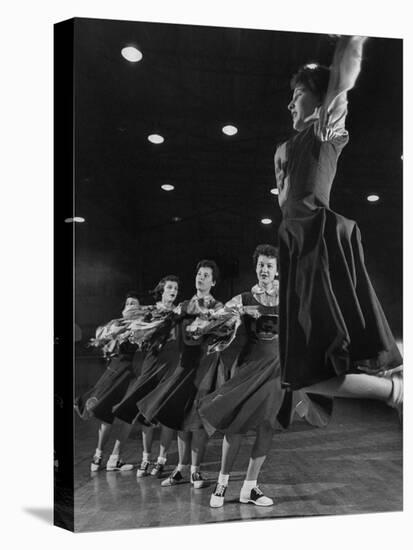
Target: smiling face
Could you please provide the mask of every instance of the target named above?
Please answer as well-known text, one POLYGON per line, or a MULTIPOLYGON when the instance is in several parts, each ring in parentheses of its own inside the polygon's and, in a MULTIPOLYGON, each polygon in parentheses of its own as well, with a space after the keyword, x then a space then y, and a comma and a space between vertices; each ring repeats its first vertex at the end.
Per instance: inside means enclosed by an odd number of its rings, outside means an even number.
POLYGON ((256 271, 258 282, 261 286, 266 287, 272 284, 275 279, 277 272, 277 261, 275 257, 271 257, 263 255, 259 255, 257 260, 256 271))
POLYGON ((215 286, 215 282, 213 279, 213 270, 209 267, 200 267, 196 275, 195 281, 195 285, 196 289, 204 294, 209 294, 212 287, 215 286))
POLYGON ((162 295, 162 302, 165 304, 172 304, 176 298, 178 293, 178 284, 176 281, 172 281, 166 280, 164 284, 162 295))
POLYGON ((321 104, 320 98, 305 86, 299 83, 294 89, 292 100, 288 105, 288 109, 290 110, 292 116, 293 128, 300 132, 309 126, 313 122, 305 122, 306 118, 313 114, 315 108, 321 104))

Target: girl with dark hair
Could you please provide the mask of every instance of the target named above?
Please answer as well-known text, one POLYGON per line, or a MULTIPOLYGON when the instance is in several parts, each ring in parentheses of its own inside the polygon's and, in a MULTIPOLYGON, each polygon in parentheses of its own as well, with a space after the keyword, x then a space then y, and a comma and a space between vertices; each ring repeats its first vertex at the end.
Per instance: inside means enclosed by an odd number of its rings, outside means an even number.
POLYGON ((215 286, 219 273, 215 262, 203 259, 197 266, 195 279, 196 293, 191 299, 180 304, 179 308, 183 317, 180 327, 181 335, 181 354, 179 366, 173 374, 162 382, 156 389, 139 402, 139 408, 143 416, 151 422, 156 421, 178 432, 178 445, 179 463, 171 475, 162 482, 162 486, 172 486, 184 481, 190 463, 190 482, 194 488, 202 488, 206 484, 200 469, 208 438, 197 410, 200 399, 216 389, 224 380, 224 368, 218 352, 206 355, 206 342, 193 339, 186 329, 197 318, 207 317, 212 312, 222 307, 221 303, 216 301, 211 294, 211 289, 215 286))
MULTIPOLYGON (((158 478, 162 473, 167 460, 167 452, 174 434, 174 431, 165 426, 161 427, 159 455, 155 464, 151 467, 151 455, 154 427, 146 422, 140 413, 140 400, 149 395, 163 380, 168 378, 178 365, 180 354, 180 346, 178 336, 178 329, 175 325, 170 331, 161 347, 154 345, 150 345, 142 365, 141 373, 134 383, 130 387, 125 396, 113 409, 114 415, 128 424, 132 424, 137 421, 142 424, 142 432, 143 452, 141 464, 137 471, 137 477, 143 477, 149 474, 158 478)), ((161 279, 152 293, 156 301, 156 308, 161 311, 172 311, 179 289, 179 278, 174 275, 169 275, 161 279)))
POLYGON ((214 392, 205 397, 200 404, 199 413, 208 432, 213 433, 216 429, 224 434, 222 449, 221 467, 217 483, 210 500, 210 507, 221 507, 224 503, 224 498, 233 464, 238 453, 243 436, 249 431, 254 430, 256 434, 250 457, 245 479, 241 489, 239 499, 241 503, 251 503, 258 506, 271 506, 274 500, 264 495, 258 484, 258 476, 272 443, 272 437, 275 429, 288 426, 292 415, 292 405, 291 394, 287 394, 281 385, 281 372, 278 345, 278 303, 277 250, 273 245, 264 244, 258 246, 254 252, 253 259, 258 282, 248 291, 236 296, 225 304, 224 311, 242 314, 246 331, 246 338, 239 355, 233 367, 230 380, 214 392))
MULTIPOLYGON (((75 400, 75 410, 82 418, 86 419, 92 416, 101 421, 98 433, 97 446, 90 467, 92 472, 98 471, 102 466, 103 452, 110 435, 114 418, 112 408, 125 394, 131 382, 136 377, 133 366, 134 360, 139 353, 134 346, 126 342, 119 346, 118 353, 109 358, 107 369, 92 389, 75 400)), ((123 430, 116 440, 113 450, 108 460, 106 467, 107 471, 123 471, 132 469, 133 465, 123 463, 119 457, 120 442, 127 438, 131 428, 123 430)), ((126 296, 122 315, 124 319, 131 310, 140 305, 136 292, 129 292, 126 296)))
POLYGON ((366 39, 362 37, 340 37, 330 69, 313 64, 302 68, 292 80, 293 95, 288 107, 291 113, 293 127, 298 133, 278 148, 275 154, 275 174, 279 193, 278 198, 283 217, 279 232, 280 268, 280 350, 283 384, 291 389, 303 388, 308 392, 331 396, 373 398, 384 401, 401 412, 403 397, 402 359, 366 270, 360 234, 356 223, 332 211, 329 206, 330 192, 336 171, 338 158, 349 139, 345 124, 347 109, 347 91, 353 88, 360 70, 363 46, 366 39))

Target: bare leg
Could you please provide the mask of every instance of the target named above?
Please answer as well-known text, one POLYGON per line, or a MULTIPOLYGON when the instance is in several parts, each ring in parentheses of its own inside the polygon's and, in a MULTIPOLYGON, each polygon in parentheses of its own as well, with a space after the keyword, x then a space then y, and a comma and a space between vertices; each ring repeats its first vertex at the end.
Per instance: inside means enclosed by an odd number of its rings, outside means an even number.
POLYGON ((150 471, 151 455, 150 457, 151 452, 154 428, 152 427, 142 426, 142 441, 143 445, 142 460, 140 465, 137 471, 137 477, 144 477, 149 475, 150 471))
POLYGON ((156 462, 150 474, 155 477, 161 477, 162 474, 167 461, 167 454, 170 444, 175 433, 172 429, 162 425, 160 433, 160 439, 159 454, 157 458, 156 462))
POLYGON ((191 456, 191 471, 195 468, 199 469, 201 463, 205 452, 206 446, 208 439, 208 435, 204 429, 200 429, 192 433, 191 456))
POLYGON ((177 438, 178 447, 179 465, 188 465, 190 461, 191 433, 192 432, 185 432, 179 431, 177 438))
POLYGON ((204 429, 200 429, 192 432, 191 457, 191 482, 194 488, 195 489, 199 489, 204 487, 208 485, 208 484, 200 472, 200 466, 205 452, 206 446, 208 439, 208 435, 204 429))
POLYGON ((220 474, 227 475, 229 476, 231 472, 233 464, 237 455, 238 454, 242 438, 242 434, 232 434, 230 435, 225 435, 223 439, 222 445, 222 449, 221 466, 220 474))
POLYGON ((151 452, 153 437, 154 428, 152 427, 148 427, 144 426, 146 427, 142 427, 142 437, 143 449, 143 453, 145 453, 145 456, 149 457, 151 452))
POLYGON ((114 445, 112 452, 113 455, 120 455, 121 453, 122 447, 128 438, 132 429, 132 424, 127 423, 123 422, 119 433, 114 445))
POLYGON ((101 422, 98 433, 98 437, 97 450, 101 452, 102 452, 109 438, 110 433, 112 426, 112 425, 105 422, 101 422))
POLYGON ((262 466, 270 449, 272 442, 273 430, 270 425, 267 423, 260 426, 257 432, 256 438, 252 449, 246 476, 247 481, 257 480, 262 466))
MULTIPOLYGON (((268 452, 271 446, 272 440, 273 430, 269 424, 265 422, 257 431, 256 438, 252 449, 246 476, 240 494, 240 502, 245 503, 252 503, 259 506, 269 506, 273 504, 273 500, 265 496, 257 486, 257 479, 268 452)), ((210 500, 210 506, 215 508, 223 506, 224 502, 225 491, 228 484, 229 476, 231 470, 240 446, 242 435, 238 435, 224 436, 222 451, 221 470, 219 475, 217 484, 210 500)))
POLYGON ((160 443, 159 458, 162 458, 166 460, 167 456, 167 452, 170 446, 173 437, 175 433, 175 431, 165 426, 161 427, 160 439, 160 443))
POLYGON ((242 434, 226 434, 223 439, 222 446, 221 468, 215 488, 210 498, 210 507, 217 508, 224 506, 224 499, 229 480, 229 478, 234 462, 239 450, 242 439, 242 434))
POLYGON ((109 457, 106 467, 107 471, 127 471, 133 469, 133 464, 124 464, 120 459, 120 455, 121 447, 128 437, 131 430, 132 426, 126 423, 125 422, 121 429, 121 431, 116 440, 113 448, 112 453, 109 457))
POLYGON ((348 374, 324 381, 305 388, 302 390, 308 393, 315 393, 335 397, 376 399, 387 402, 392 394, 393 384, 391 379, 364 374, 348 374))
POLYGON ((269 506, 273 505, 273 501, 270 497, 265 496, 258 486, 258 477, 262 466, 266 458, 266 456, 271 446, 273 431, 269 423, 265 423, 258 428, 256 438, 252 450, 246 476, 240 492, 240 502, 245 503, 251 503, 260 506, 269 506))

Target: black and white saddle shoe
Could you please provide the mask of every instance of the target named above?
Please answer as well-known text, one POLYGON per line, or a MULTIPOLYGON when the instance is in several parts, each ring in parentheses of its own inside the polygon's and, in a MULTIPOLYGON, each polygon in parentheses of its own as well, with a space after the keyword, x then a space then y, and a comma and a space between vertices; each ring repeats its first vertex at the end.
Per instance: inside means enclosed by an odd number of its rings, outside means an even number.
POLYGON ((257 485, 256 487, 252 488, 250 492, 241 491, 240 495, 240 499, 239 499, 241 503, 251 503, 258 506, 270 506, 274 504, 273 500, 265 495, 257 485))

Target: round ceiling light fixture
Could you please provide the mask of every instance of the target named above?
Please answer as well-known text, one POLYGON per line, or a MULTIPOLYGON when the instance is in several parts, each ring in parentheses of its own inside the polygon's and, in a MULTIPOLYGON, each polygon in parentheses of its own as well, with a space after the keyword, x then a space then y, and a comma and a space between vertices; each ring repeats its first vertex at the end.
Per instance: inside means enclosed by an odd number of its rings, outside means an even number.
POLYGON ((367 196, 367 200, 370 202, 377 202, 380 198, 379 196, 375 194, 370 194, 372 195, 367 196))
POLYGON ((65 223, 84 223, 85 221, 86 220, 82 217, 76 216, 77 217, 68 218, 64 219, 65 223))
POLYGON ((238 132, 238 128, 232 125, 225 125, 222 129, 222 131, 225 135, 232 136, 237 134, 238 132))
POLYGON ((150 134, 147 139, 152 143, 155 144, 160 144, 164 142, 164 137, 158 134, 150 134))
POLYGON ((131 46, 127 46, 129 47, 125 47, 121 50, 121 54, 127 61, 132 62, 139 62, 143 57, 143 56, 142 52, 135 47, 131 46))

